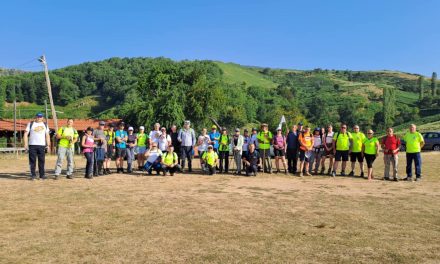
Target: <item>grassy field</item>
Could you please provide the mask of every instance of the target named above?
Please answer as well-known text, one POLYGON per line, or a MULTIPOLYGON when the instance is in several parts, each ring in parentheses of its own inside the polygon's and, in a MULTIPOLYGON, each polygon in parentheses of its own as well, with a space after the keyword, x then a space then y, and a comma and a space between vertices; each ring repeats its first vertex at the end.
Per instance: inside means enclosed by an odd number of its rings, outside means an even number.
POLYGON ((273 82, 265 78, 262 74, 253 69, 247 68, 237 64, 232 63, 228 63, 216 62, 217 65, 222 69, 223 73, 223 77, 225 82, 231 84, 236 84, 234 83, 240 84, 246 82, 247 86, 252 86, 252 85, 272 88, 278 86, 273 82))
MULTIPOLYGON (((379 180, 369 181, 357 178, 315 176, 302 178, 283 175, 261 175, 251 178, 228 175, 207 176, 197 175, 179 175, 172 177, 113 175, 87 180, 82 178, 83 171, 78 172, 75 180, 26 181, 27 162, 25 158, 17 160, 0 155, 0 200, 0 263, 439 263, 440 257, 440 180, 438 173, 440 153, 423 153, 423 182, 386 182, 379 180)), ((382 162, 380 158, 375 164, 377 178, 381 178, 382 162)), ((84 168, 84 158, 76 157, 77 167, 84 168)), ((403 173, 405 158, 401 153, 399 171, 403 173)), ((53 167, 55 157, 48 157, 49 168, 53 167)))

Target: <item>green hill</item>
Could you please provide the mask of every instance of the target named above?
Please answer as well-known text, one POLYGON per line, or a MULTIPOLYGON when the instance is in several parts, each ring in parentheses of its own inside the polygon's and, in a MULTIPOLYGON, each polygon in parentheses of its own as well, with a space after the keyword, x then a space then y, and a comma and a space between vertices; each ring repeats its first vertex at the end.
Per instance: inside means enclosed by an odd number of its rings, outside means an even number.
MULTIPOLYGON (((393 71, 348 71, 317 69, 305 71, 242 66, 238 64, 208 61, 185 61, 177 62, 164 58, 112 58, 102 61, 85 63, 51 71, 50 73, 54 99, 61 117, 71 116, 75 118, 97 117, 104 118, 122 118, 136 125, 150 125, 157 120, 164 124, 179 123, 186 119, 193 120, 196 127, 211 125, 211 117, 232 128, 267 122, 273 127, 277 126, 280 116, 284 114, 290 124, 299 120, 317 126, 333 123, 345 122, 350 125, 359 124, 364 128, 371 127, 379 131, 384 129, 383 100, 383 89, 394 91, 396 111, 392 119, 395 125, 405 124, 412 122, 434 123, 439 120, 440 98, 430 96, 430 78, 424 78, 425 100, 419 101, 418 80, 420 75, 393 71)), ((8 102, 0 107, 2 117, 11 117, 11 102, 15 99, 20 102, 19 107, 22 116, 33 115, 36 109, 44 110, 44 102, 48 96, 43 72, 22 73, 11 76, 8 71, 8 76, 0 76, 0 100, 8 102)))

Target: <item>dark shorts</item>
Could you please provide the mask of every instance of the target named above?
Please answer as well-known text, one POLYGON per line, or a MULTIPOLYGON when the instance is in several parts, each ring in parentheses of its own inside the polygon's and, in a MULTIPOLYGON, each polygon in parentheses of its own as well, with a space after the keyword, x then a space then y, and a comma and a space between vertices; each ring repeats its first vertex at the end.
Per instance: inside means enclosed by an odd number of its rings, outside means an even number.
POLYGON ((302 163, 302 161, 309 162, 309 158, 307 158, 305 154, 306 154, 306 151, 300 150, 299 155, 299 159, 302 163))
POLYGON ((348 161, 349 159, 349 152, 348 150, 344 151, 338 151, 337 149, 335 156, 335 161, 348 161))
POLYGON ((125 148, 116 148, 116 158, 124 158, 126 157, 126 153, 127 149, 125 148))
POLYGON ((329 157, 334 157, 333 148, 333 144, 331 143, 327 144, 326 144, 328 148, 329 148, 331 149, 327 151, 325 148, 325 156, 331 158, 329 157))
POLYGON ((362 163, 364 159, 362 153, 360 152, 351 152, 350 155, 350 161, 352 162, 356 162, 356 160, 360 163, 362 163))
POLYGON ((376 158, 376 155, 366 154, 364 154, 367 165, 368 168, 372 168, 372 166, 376 158))
POLYGON ((284 157, 285 155, 285 150, 283 149, 274 149, 274 153, 275 157, 284 157))
POLYGON ((106 155, 105 155, 107 159, 112 159, 114 151, 114 149, 113 145, 107 145, 107 148, 106 155))

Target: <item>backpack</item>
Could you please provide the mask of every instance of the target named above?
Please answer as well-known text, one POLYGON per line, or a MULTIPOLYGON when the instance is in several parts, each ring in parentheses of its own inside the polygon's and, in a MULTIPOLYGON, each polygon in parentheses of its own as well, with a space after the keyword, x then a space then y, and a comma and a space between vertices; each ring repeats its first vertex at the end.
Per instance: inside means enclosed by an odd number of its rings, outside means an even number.
MULTIPOLYGON (((336 132, 336 136, 335 145, 337 144, 337 141, 340 134, 339 132, 340 131, 336 132)), ((346 132, 348 136, 351 136, 351 133, 350 132, 346 132)))
MULTIPOLYGON (((173 165, 175 163, 177 154, 174 152, 173 153, 173 165)), ((165 155, 164 160, 168 155, 169 153, 167 152, 165 155)))

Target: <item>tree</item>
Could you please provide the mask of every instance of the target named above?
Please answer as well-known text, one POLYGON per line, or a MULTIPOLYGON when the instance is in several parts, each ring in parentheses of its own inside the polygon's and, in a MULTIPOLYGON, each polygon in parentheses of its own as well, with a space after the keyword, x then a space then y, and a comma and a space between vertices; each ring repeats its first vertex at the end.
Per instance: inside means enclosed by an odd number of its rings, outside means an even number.
POLYGON ((422 100, 424 96, 424 89, 423 85, 424 77, 422 76, 421 75, 418 79, 418 84, 419 96, 419 100, 422 100))
POLYGON ((432 74, 431 82, 431 86, 432 96, 435 97, 436 95, 436 86, 437 78, 437 74, 438 73, 434 72, 432 74))
POLYGON ((396 108, 395 103, 396 100, 395 95, 395 88, 390 86, 385 86, 383 89, 383 119, 384 127, 389 127, 393 125, 396 112, 396 108))

